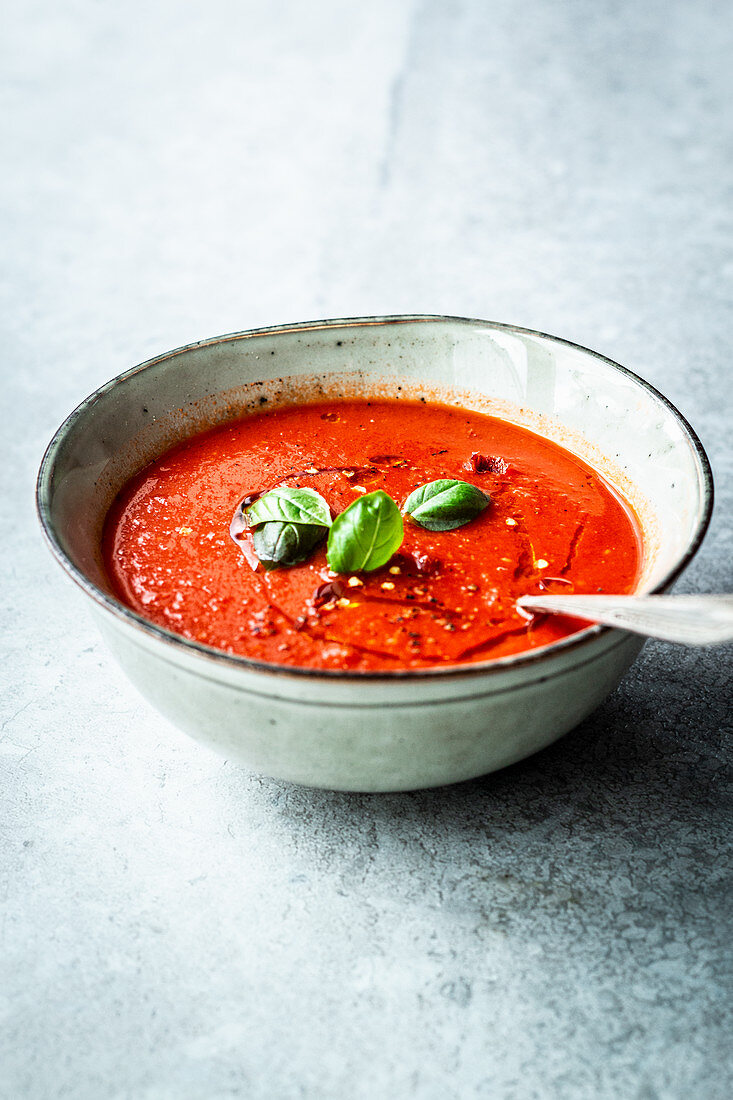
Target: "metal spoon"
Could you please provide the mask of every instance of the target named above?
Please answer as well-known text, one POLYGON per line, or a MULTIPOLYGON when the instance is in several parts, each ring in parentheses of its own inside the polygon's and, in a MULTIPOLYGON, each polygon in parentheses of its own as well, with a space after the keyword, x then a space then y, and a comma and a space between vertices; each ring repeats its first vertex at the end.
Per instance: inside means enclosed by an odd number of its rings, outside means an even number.
POLYGON ((517 606, 525 610, 569 615, 648 636, 682 644, 697 646, 717 644, 733 641, 733 594, 682 595, 558 595, 524 596, 517 600, 517 606))

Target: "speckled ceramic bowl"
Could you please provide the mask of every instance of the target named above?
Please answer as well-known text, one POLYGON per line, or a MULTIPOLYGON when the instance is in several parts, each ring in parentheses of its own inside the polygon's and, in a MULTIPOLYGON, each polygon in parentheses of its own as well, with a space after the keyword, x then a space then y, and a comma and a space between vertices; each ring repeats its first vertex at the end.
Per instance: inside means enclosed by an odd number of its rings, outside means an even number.
POLYGON ((559 339, 507 325, 443 317, 392 317, 308 323, 234 334, 171 351, 127 372, 92 394, 64 422, 48 447, 38 477, 37 501, 42 527, 56 557, 85 594, 106 641, 134 684, 159 710, 194 737, 257 772, 310 785, 344 790, 387 791, 433 786, 474 777, 520 760, 557 739, 601 703, 636 656, 641 639, 620 631, 593 626, 546 648, 480 664, 419 671, 364 673, 300 670, 236 657, 170 634, 120 604, 110 591, 100 556, 100 534, 108 506, 127 479, 168 447, 195 432, 261 406, 334 395, 390 394, 401 384, 403 395, 441 399, 505 417, 565 445, 600 470, 632 503, 642 522, 646 554, 638 591, 665 591, 690 561, 705 534, 713 503, 710 466, 697 437, 677 410, 649 385, 613 361, 559 339))

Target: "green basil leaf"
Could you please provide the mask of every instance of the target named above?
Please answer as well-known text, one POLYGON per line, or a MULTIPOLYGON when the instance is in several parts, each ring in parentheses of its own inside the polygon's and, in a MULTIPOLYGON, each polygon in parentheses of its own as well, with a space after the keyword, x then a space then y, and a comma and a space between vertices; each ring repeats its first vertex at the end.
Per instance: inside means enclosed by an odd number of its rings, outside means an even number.
POLYGON ((401 545, 403 538, 403 522, 398 507, 392 498, 381 489, 359 498, 346 508, 333 522, 328 535, 327 559, 330 569, 339 573, 350 573, 362 571, 373 571, 386 563, 401 545))
POLYGON ((328 528, 331 524, 331 516, 328 504, 320 494, 309 488, 290 488, 281 486, 273 489, 264 494, 244 510, 248 526, 254 528, 263 523, 274 522, 322 526, 328 528))
POLYGON ((419 487, 410 494, 403 507, 403 513, 409 516, 417 524, 431 531, 447 531, 463 526, 481 514, 490 505, 490 497, 475 486, 464 481, 449 479, 439 479, 419 487))
POLYGON ((283 566, 290 566, 305 560, 326 534, 326 529, 323 525, 307 524, 297 524, 273 521, 263 523, 252 532, 254 550, 264 567, 268 570, 283 566))

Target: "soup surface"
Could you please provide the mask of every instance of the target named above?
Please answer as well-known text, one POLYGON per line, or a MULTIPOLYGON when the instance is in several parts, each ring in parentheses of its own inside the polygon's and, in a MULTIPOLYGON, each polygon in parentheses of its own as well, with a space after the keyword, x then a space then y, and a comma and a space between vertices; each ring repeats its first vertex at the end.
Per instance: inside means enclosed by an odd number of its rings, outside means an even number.
POLYGON ((574 619, 519 613, 514 602, 521 594, 546 592, 621 593, 632 591, 642 563, 639 526, 631 510, 599 475, 574 455, 529 431, 488 416, 451 407, 416 402, 379 400, 285 407, 210 430, 169 451, 127 484, 109 512, 103 538, 103 555, 112 586, 122 602, 155 623, 181 635, 234 654, 278 664, 338 670, 391 670, 483 661, 546 645, 586 625, 574 619), (477 517, 455 530, 430 531, 405 518, 403 543, 377 571, 334 574, 327 565, 325 540, 300 564, 265 570, 258 560, 240 508, 277 486, 310 488, 323 496, 334 518, 362 495, 383 489, 401 507, 414 489, 436 479, 456 479, 482 489, 491 502, 477 517))

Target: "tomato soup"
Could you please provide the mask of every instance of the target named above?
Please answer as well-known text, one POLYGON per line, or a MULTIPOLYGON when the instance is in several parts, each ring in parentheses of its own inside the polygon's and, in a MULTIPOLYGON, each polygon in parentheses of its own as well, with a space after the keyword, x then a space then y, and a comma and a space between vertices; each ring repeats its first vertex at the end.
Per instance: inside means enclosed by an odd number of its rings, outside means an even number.
POLYGON ((584 626, 577 620, 518 611, 517 597, 546 592, 623 593, 633 590, 641 567, 640 529, 631 509, 599 474, 571 453, 527 430, 493 417, 453 407, 406 401, 334 401, 281 408, 218 427, 187 440, 141 472, 124 488, 109 512, 103 536, 103 555, 112 587, 122 602, 160 627, 232 654, 282 665, 349 671, 414 669, 484 661, 547 645, 584 626), (264 568, 247 521, 248 509, 272 490, 314 490, 334 521, 360 498, 393 501, 400 510, 416 488, 442 480, 458 483, 482 502, 475 515, 452 530, 430 530, 404 515, 402 542, 380 567, 337 572, 329 568, 331 536, 324 525, 323 538, 295 564, 264 568))

